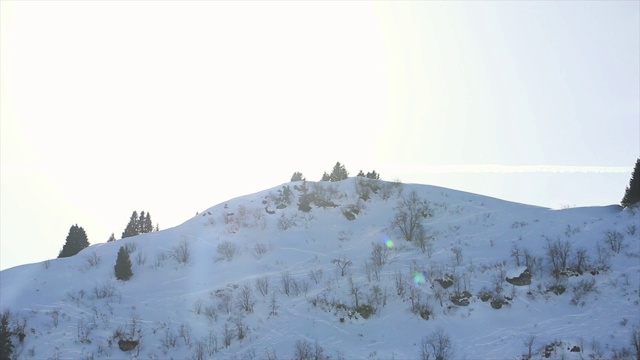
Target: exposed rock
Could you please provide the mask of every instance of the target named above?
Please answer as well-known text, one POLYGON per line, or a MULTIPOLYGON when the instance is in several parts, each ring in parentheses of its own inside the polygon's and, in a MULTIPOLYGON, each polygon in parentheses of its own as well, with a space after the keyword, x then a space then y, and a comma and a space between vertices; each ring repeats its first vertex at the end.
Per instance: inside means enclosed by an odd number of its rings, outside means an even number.
POLYGON ((118 341, 118 345, 121 350, 124 351, 130 351, 136 348, 139 343, 139 341, 135 340, 122 340, 122 339, 118 341))
POLYGON ((531 283, 531 277, 532 277, 530 272, 529 269, 525 268, 524 269, 520 274, 512 277, 507 276, 506 281, 511 284, 517 286, 523 286, 530 285, 531 283))

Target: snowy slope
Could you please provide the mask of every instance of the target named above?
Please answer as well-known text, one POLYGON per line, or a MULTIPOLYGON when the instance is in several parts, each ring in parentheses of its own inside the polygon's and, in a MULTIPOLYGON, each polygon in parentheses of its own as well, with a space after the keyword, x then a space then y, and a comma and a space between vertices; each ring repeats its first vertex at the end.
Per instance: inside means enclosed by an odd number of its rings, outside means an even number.
POLYGON ((292 192, 291 204, 279 210, 282 186, 231 200, 204 211, 176 228, 91 246, 74 257, 16 267, 0 272, 1 308, 12 312, 12 328, 25 329, 22 343, 14 336, 15 353, 19 359, 144 358, 160 359, 253 358, 294 358, 303 341, 332 359, 421 359, 423 341, 439 329, 451 340, 452 359, 517 359, 528 352, 524 341, 533 335, 533 358, 543 358, 545 345, 556 344, 549 358, 610 358, 628 347, 634 329, 640 327, 640 228, 640 214, 614 206, 550 210, 427 185, 374 182, 380 189, 366 201, 361 200, 362 179, 353 178, 336 183, 306 183, 309 193, 321 193, 337 206, 323 208, 313 205, 310 213, 298 210, 303 182, 285 184, 292 192), (424 252, 413 242, 404 241, 391 225, 401 200, 414 192, 428 203, 433 215, 422 220, 433 246, 424 252), (545 246, 556 243, 570 246, 567 264, 574 265, 579 248, 586 255, 583 275, 571 272, 554 279, 545 246), (119 247, 129 245, 134 276, 126 283, 115 279, 113 267, 119 247), (524 250, 533 264, 531 285, 515 286, 503 280, 519 275, 525 268, 524 250), (372 304, 378 310, 367 319, 354 311, 357 293, 359 305, 372 304), (467 306, 454 305, 449 297, 466 289, 472 295, 467 306), (494 299, 506 299, 501 309, 495 309, 477 295, 494 292, 494 299), (372 249, 386 251, 386 263, 374 272, 372 249), (119 350, 118 340, 134 340, 140 342, 132 351, 119 350), (427 321, 411 309, 418 304, 431 312, 427 321), (621 252, 613 252, 606 239, 621 240, 621 252), (457 282, 446 290, 436 279, 446 279, 448 275, 457 282), (559 296, 548 290, 560 285, 567 290, 559 296), (346 211, 360 209, 354 220, 347 220, 346 211), (510 256, 515 245, 523 256, 510 256), (339 265, 345 263, 346 274, 342 277, 339 265), (569 352, 576 345, 583 352, 569 352), (188 261, 179 261, 188 252, 188 261))

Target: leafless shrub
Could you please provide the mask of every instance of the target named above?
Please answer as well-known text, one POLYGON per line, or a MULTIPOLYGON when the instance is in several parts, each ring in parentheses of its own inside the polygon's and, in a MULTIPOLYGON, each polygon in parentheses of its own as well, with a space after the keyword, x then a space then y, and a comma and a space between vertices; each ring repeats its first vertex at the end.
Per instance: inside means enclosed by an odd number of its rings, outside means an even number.
POLYGON ((634 236, 637 230, 637 226, 634 224, 626 226, 626 230, 627 234, 631 236, 634 236))
POLYGON ((284 231, 289 229, 290 228, 295 227, 298 225, 296 216, 292 216, 290 217, 283 213, 278 220, 278 228, 280 231, 284 231))
POLYGON ((133 241, 129 241, 123 246, 126 251, 127 251, 129 255, 137 250, 137 244, 133 241))
POLYGON ((452 342, 450 337, 440 328, 424 339, 423 337, 422 346, 422 359, 430 359, 430 355, 436 360, 448 360, 452 358, 453 354, 452 342))
POLYGON ((117 294, 117 290, 116 286, 113 281, 108 281, 101 284, 96 284, 93 289, 94 297, 97 299, 103 299, 107 298, 109 299, 113 297, 117 294))
POLYGON ((288 296, 291 294, 292 286, 291 288, 292 278, 289 272, 283 272, 281 276, 281 286, 282 284, 281 292, 288 296))
POLYGON ((596 287, 595 284, 595 280, 596 279, 592 278, 588 280, 583 279, 578 282, 573 288, 573 296, 571 302, 574 305, 581 305, 581 301, 585 296, 591 292, 595 291, 596 287))
POLYGON ((224 241, 217 246, 217 251, 219 255, 219 257, 215 260, 217 261, 221 261, 223 260, 230 261, 234 258, 238 251, 238 248, 236 244, 229 241, 224 241))
POLYGON ((395 272, 394 277, 394 282, 396 290, 397 295, 404 300, 404 296, 406 291, 406 282, 400 270, 399 270, 395 272))
POLYGON ((97 252, 93 252, 85 258, 89 266, 92 267, 97 266, 100 264, 101 260, 101 256, 96 253, 97 252))
POLYGON ((253 253, 254 257, 259 260, 267 253, 269 249, 267 245, 260 243, 258 243, 254 245, 253 253))
POLYGON ((324 355, 324 350, 316 341, 313 347, 308 341, 304 340, 298 340, 295 345, 294 358, 296 360, 328 360, 330 356, 324 355))
POLYGON ((279 304, 278 306, 276 292, 272 292, 271 300, 270 301, 269 305, 270 311, 270 315, 273 316, 277 316, 278 314, 279 304))
POLYGON ((217 314, 216 310, 213 305, 208 305, 206 306, 205 306, 203 311, 204 315, 208 318, 211 323, 216 322, 217 322, 218 318, 218 314, 217 314))
POLYGON ((454 247, 450 250, 452 251, 454 255, 454 259, 456 266, 460 266, 463 260, 463 251, 461 247, 454 247))
POLYGON ((191 256, 190 251, 190 245, 187 240, 183 240, 173 248, 170 253, 170 256, 180 264, 184 265, 189 264, 191 256))
POLYGON ((225 347, 229 347, 235 335, 233 328, 230 326, 228 322, 224 324, 222 331, 223 342, 225 347))
POLYGON ((623 245, 624 236, 621 232, 615 231, 610 230, 605 232, 605 243, 608 244, 611 250, 612 251, 616 253, 620 253, 621 250, 623 245))
POLYGON ((266 276, 262 276, 264 277, 257 278, 255 282, 255 286, 262 296, 266 296, 269 292, 269 278, 266 276))
POLYGON ((48 259, 44 261, 44 265, 45 269, 49 269, 51 264, 51 261, 48 259))
POLYGON ((139 252, 138 252, 135 258, 136 263, 140 266, 144 266, 146 263, 146 259, 147 261, 146 255, 141 251, 139 252))
POLYGON ((353 234, 353 232, 351 231, 340 231, 338 236, 338 240, 342 242, 350 240, 353 234))
POLYGON ((232 292, 228 290, 223 289, 216 292, 214 296, 217 300, 217 309, 227 314, 231 314, 232 310, 232 292))
POLYGON ((202 313, 203 303, 202 299, 197 299, 194 304, 193 306, 193 310, 195 314, 199 315, 202 313))
POLYGON ((251 288, 250 284, 244 284, 240 289, 236 302, 238 308, 242 311, 249 313, 253 313, 254 309, 255 302, 251 288))
POLYGON ((320 268, 309 269, 309 278, 316 284, 317 284, 321 281, 323 274, 323 270, 320 268))
POLYGON ((631 347, 633 352, 635 352, 635 357, 636 359, 640 359, 640 330, 636 327, 635 326, 631 334, 630 341, 631 347))
POLYGON ((167 327, 164 331, 164 337, 160 338, 160 343, 165 351, 169 350, 170 348, 174 348, 179 345, 178 344, 178 336, 172 332, 170 327, 167 327))
POLYGON ((190 346, 191 344, 191 326, 188 324, 184 324, 184 323, 180 325, 179 333, 179 337, 182 338, 186 346, 190 346))

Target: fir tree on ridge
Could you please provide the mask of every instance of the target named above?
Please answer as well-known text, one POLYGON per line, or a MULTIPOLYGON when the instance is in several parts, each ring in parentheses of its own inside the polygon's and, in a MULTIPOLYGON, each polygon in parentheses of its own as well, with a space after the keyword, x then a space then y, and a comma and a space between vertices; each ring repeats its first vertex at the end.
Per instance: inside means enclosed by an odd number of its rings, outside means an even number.
POLYGON ((349 174, 346 169, 344 165, 339 162, 337 162, 334 166, 332 171, 329 177, 329 181, 334 182, 335 182, 347 179, 349 174))
POLYGON ((76 254, 85 248, 89 246, 89 244, 85 230, 81 227, 76 224, 70 227, 70 229, 64 245, 58 256, 58 258, 70 257, 76 254))
POLYGON ((629 184, 629 185, 626 189, 625 194, 621 202, 622 207, 627 207, 635 205, 640 203, 640 158, 638 158, 635 165, 629 184))
POLYGON ((154 228, 150 215, 150 213, 145 213, 143 210, 138 217, 137 211, 133 211, 128 224, 122 234, 122 239, 129 237, 136 236, 141 234, 148 233, 155 231, 158 231, 159 227, 154 228))

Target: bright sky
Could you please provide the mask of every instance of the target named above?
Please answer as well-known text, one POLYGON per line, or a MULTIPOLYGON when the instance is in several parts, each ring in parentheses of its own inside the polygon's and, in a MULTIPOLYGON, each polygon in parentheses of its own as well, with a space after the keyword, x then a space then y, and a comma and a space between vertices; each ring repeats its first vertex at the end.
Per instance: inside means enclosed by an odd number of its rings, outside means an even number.
POLYGON ((385 179, 438 185, 541 206, 619 204, 640 150, 640 1, 506 2, 339 2, 99 1, 85 2, 1 1, 0 16, 0 104, 1 135, 0 222, 0 269, 57 257, 71 225, 76 223, 86 229, 91 244, 105 242, 112 231, 119 238, 133 210, 147 210, 162 229, 178 225, 200 211, 223 201, 287 182, 294 171, 301 171, 309 180, 317 180, 339 160, 352 174, 375 169, 385 179))

